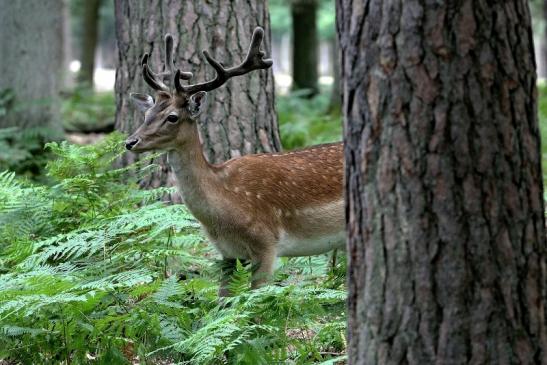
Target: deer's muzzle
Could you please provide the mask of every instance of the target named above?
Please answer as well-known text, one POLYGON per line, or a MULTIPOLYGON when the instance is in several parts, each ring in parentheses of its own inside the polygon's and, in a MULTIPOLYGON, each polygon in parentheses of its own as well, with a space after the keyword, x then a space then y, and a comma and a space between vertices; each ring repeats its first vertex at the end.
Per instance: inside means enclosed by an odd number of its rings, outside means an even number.
POLYGON ((132 150, 132 149, 135 145, 139 143, 140 139, 136 138, 130 138, 126 140, 126 142, 125 146, 127 150, 132 150))

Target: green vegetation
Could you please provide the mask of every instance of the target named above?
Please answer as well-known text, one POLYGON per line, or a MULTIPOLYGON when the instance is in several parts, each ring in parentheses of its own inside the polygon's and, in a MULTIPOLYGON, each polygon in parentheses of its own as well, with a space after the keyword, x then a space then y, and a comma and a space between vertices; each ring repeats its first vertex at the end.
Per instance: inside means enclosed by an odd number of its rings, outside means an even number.
POLYGON ((0 128, 0 171, 9 170, 14 172, 21 176, 25 176, 32 179, 44 180, 43 174, 45 165, 50 157, 49 153, 45 152, 43 146, 48 141, 59 139, 58 133, 50 128, 42 127, 27 128, 23 129, 16 127, 0 128))
MULTIPOLYGON (((290 6, 290 0, 270 0, 269 4, 270 20, 272 35, 276 37, 280 37, 292 28, 292 20, 290 6)), ((317 15, 317 25, 319 37, 324 40, 329 39, 333 39, 336 34, 335 29, 335 2, 331 0, 319 0, 319 7, 317 15)))
MULTIPOLYGON (((43 170, 49 156, 44 152, 43 147, 47 141, 56 140, 60 139, 59 133, 51 128, 44 127, 21 128, 15 126, 7 128, 0 128, 0 171, 9 170, 21 175, 34 179, 41 178, 43 174, 43 170)), ((0 90, 0 119, 4 116, 8 114, 11 109, 16 107, 15 95, 10 89, 0 90)))
POLYGON ((305 98, 302 92, 294 92, 289 95, 277 97, 277 109, 279 120, 281 138, 284 149, 291 149, 303 147, 315 144, 340 141, 342 140, 342 123, 340 114, 332 114, 328 112, 329 104, 329 93, 322 93, 311 99, 305 98))
POLYGON ((0 340, 0 358, 27 364, 57 363, 92 364, 129 364, 138 357, 141 363, 153 364, 165 360, 183 364, 260 364, 290 361, 297 364, 332 362, 345 350, 345 259, 332 268, 328 256, 282 260, 276 274, 275 284, 256 291, 249 291, 250 268, 239 265, 230 285, 236 296, 220 302, 217 296, 219 271, 214 252, 201 235, 197 224, 182 205, 168 205, 157 200, 172 189, 138 190, 135 179, 155 168, 146 166, 147 161, 121 169, 114 169, 111 164, 123 151, 123 136, 115 133, 96 145, 80 147, 65 142, 48 144, 47 149, 57 157, 47 164, 47 173, 52 185, 37 185, 18 178, 11 172, 0 172, 0 340))
POLYGON ((110 131, 113 129, 116 107, 114 96, 113 92, 94 92, 88 88, 79 88, 74 91, 66 98, 63 101, 61 110, 63 122, 63 127, 66 131, 75 132, 110 131))
MULTIPOLYGON (((545 83, 541 83, 538 87, 538 114, 539 122, 542 144, 541 143, 542 166, 544 185, 547 181, 547 86, 545 83)), ((547 194, 545 194, 545 198, 547 201, 547 194)))

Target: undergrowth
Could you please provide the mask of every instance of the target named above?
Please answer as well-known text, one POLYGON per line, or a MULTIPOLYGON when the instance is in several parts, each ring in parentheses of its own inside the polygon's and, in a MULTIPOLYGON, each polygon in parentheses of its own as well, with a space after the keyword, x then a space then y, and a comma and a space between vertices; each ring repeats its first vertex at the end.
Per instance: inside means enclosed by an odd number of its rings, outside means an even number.
MULTIPOLYGON (((58 131, 46 126, 39 126, 22 128, 15 126, 0 128, 0 171, 10 170, 20 175, 24 175, 30 178, 39 179, 42 175, 48 157, 43 150, 43 145, 48 141, 61 139, 58 131)), ((9 114, 12 109, 16 107, 15 96, 14 92, 9 89, 0 89, 0 122, 4 116, 9 114)))
POLYGON ((182 205, 169 205, 157 200, 170 189, 140 190, 133 180, 153 170, 145 161, 118 170, 112 165, 122 152, 122 135, 113 134, 97 145, 80 147, 66 143, 49 143, 46 148, 56 157, 45 167, 52 185, 37 185, 6 171, 0 173, 0 359, 25 364, 118 364, 141 363, 216 364, 339 363, 345 351, 345 259, 332 266, 328 255, 280 261, 273 284, 258 290, 250 291, 250 268, 239 264, 230 285, 235 296, 222 301, 217 297, 219 271, 216 254, 205 241, 196 222, 182 205))
POLYGON ((276 97, 276 107, 278 114, 281 138, 283 147, 288 150, 322 143, 342 141, 342 119, 339 112, 328 113, 330 98, 329 93, 324 92, 319 94, 311 99, 305 98, 305 92, 293 92, 293 93, 276 97))
POLYGON ((116 105, 113 92, 95 92, 90 88, 80 87, 71 92, 71 94, 66 96, 63 101, 61 110, 62 114, 62 123, 65 131, 74 132, 108 132, 113 130, 116 105))
POLYGON ((36 180, 43 180, 44 168, 49 158, 51 158, 50 154, 44 151, 44 144, 48 141, 60 139, 59 133, 52 129, 47 127, 31 127, 25 128, 11 127, 0 128, 0 171, 9 170, 16 173, 20 176, 24 175, 25 177, 36 180))

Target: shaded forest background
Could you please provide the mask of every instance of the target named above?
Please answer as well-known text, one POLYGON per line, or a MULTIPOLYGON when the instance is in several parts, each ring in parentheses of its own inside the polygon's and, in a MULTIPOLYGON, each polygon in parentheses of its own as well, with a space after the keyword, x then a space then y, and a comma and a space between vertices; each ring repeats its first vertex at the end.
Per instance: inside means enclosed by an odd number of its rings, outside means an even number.
MULTIPOLYGON (((50 103, 57 106, 60 117, 48 118, 47 123, 36 121, 24 129, 34 136, 30 139, 9 144, 11 149, 6 149, 0 157, 0 167, 36 175, 36 171, 24 171, 28 168, 36 170, 41 166, 26 166, 39 164, 40 156, 30 147, 31 153, 17 153, 25 149, 21 144, 39 146, 46 140, 65 137, 79 145, 95 141, 114 129, 116 110, 114 87, 117 60, 118 55, 113 1, 99 0, 86 1, 72 0, 58 3, 63 5, 61 23, 62 33, 57 36, 62 45, 62 61, 58 69, 60 84, 56 86, 56 93, 54 97, 25 96, 22 90, 11 90, 0 85, 1 94, 0 105, 5 116, 0 126, 19 127, 12 120, 18 119, 16 110, 36 104, 50 103), (65 136, 59 134, 60 129, 65 132, 65 136)), ((271 21, 271 55, 274 60, 273 70, 277 97, 276 106, 282 143, 286 150, 313 144, 340 140, 342 131, 340 113, 341 96, 339 88, 334 1, 327 0, 315 1, 295 1, 276 0, 268 2, 271 21), (312 19, 311 25, 296 30, 297 38, 293 37, 292 25, 295 16, 297 25, 312 19), (293 81, 294 73, 301 81, 301 86, 293 81)), ((13 138, 12 133, 4 138, 13 138)))
MULTIPOLYGON (((30 95, 30 99, 14 97, 14 90, 0 86, 0 113, 3 117, 0 126, 19 127, 9 112, 46 103, 58 106, 52 111, 54 117, 25 129, 31 138, 18 141, 23 136, 15 136, 11 131, 4 131, 5 148, 0 153, 0 167, 26 173, 39 177, 42 160, 40 147, 44 141, 65 138, 80 145, 95 141, 114 129, 116 109, 114 91, 116 63, 118 56, 113 2, 105 0, 71 0, 62 2, 59 39, 62 45, 62 59, 56 95, 51 101, 30 95)), ((314 144, 342 140, 342 127, 340 109, 341 98, 335 22, 335 6, 332 0, 302 1, 273 0, 268 3, 271 25, 271 52, 274 63, 273 69, 276 94, 276 109, 283 148, 292 149, 314 144), (306 22, 306 13, 308 19, 314 19, 312 26, 298 28, 298 24, 306 22), (293 54, 293 49, 302 49, 298 42, 306 45, 306 49, 300 54, 293 54), (295 73, 305 81, 303 85, 296 84, 293 79, 295 73), (292 29, 295 16, 297 20, 297 29, 292 29), (311 55, 311 60, 303 60, 303 55, 311 55), (298 8, 305 16, 298 19, 298 8), (303 29, 313 29, 308 35, 303 29), (302 36, 294 38, 293 33, 302 36), (298 59, 296 66, 293 58, 298 59)), ((530 0, 532 15, 540 97, 539 102, 540 127, 543 134, 547 133, 547 109, 545 79, 547 75, 547 5, 538 0, 530 0)))

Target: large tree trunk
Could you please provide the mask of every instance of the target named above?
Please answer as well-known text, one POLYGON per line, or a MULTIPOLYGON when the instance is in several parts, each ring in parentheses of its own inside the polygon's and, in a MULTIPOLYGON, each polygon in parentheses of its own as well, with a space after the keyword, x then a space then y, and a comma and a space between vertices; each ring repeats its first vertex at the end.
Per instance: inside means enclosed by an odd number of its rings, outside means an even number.
POLYGON ((318 5, 317 0, 291 0, 291 6, 293 35, 292 60, 292 75, 293 79, 292 88, 294 90, 306 89, 310 91, 309 97, 315 95, 319 92, 318 83, 318 39, 316 22, 318 5))
MULTIPOLYGON (((239 0, 227 2, 219 0, 205 2, 197 0, 187 1, 162 1, 116 0, 115 5, 119 58, 115 88, 117 100, 116 128, 127 133, 134 131, 143 120, 143 116, 132 107, 128 96, 130 92, 151 92, 141 78, 140 59, 145 52, 152 52, 152 66, 159 70, 163 56, 163 36, 169 32, 174 36, 177 67, 194 73, 193 82, 213 78, 214 71, 203 58, 201 51, 208 48, 213 57, 228 65, 238 64, 247 51, 252 33, 256 26, 261 25, 266 31, 263 47, 266 54, 270 54, 269 14, 266 3, 239 0)), ((235 78, 223 87, 210 93, 208 104, 201 117, 200 131, 204 144, 205 155, 212 162, 219 162, 238 156, 251 153, 281 150, 276 113, 274 107, 274 85, 272 69, 235 78)), ((143 186, 158 186, 168 183, 166 160, 160 159, 161 171, 143 182, 143 186)), ((127 160, 135 157, 127 154, 127 160)))
POLYGON ((471 1, 445 2, 382 0, 359 1, 337 0, 339 30, 343 57, 342 68, 344 95, 347 217, 348 221, 349 293, 349 364, 547 364, 546 291, 547 284, 545 227, 539 129, 536 114, 536 77, 528 1, 492 2, 471 1))
POLYGON ((1 51, 0 72, 0 94, 9 88, 14 94, 11 111, 5 116, 0 117, 0 128, 11 126, 18 126, 22 128, 33 127, 49 127, 60 130, 60 115, 59 94, 61 86, 61 68, 63 64, 63 21, 62 14, 63 4, 62 0, 45 1, 41 0, 14 0, 12 1, 2 1, 0 13, 0 47, 1 51))
POLYGON ((83 2, 83 26, 81 56, 81 68, 78 77, 78 81, 83 84, 93 88, 93 79, 95 64, 95 52, 97 47, 99 11, 101 0, 87 0, 83 2))

